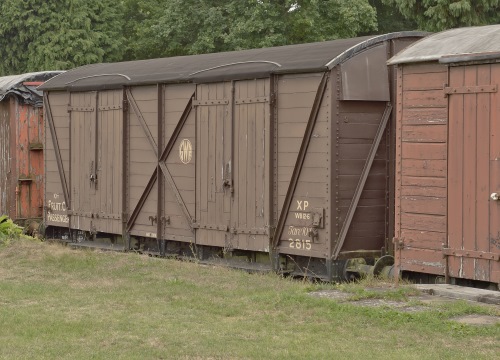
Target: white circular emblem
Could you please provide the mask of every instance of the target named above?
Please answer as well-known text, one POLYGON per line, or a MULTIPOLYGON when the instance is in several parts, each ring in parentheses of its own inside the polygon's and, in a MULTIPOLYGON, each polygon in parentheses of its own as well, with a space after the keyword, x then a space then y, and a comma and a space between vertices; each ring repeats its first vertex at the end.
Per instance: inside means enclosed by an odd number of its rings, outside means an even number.
POLYGON ((187 139, 183 139, 180 144, 179 149, 179 153, 180 159, 182 163, 187 164, 191 161, 192 157, 192 153, 193 151, 191 142, 187 139))

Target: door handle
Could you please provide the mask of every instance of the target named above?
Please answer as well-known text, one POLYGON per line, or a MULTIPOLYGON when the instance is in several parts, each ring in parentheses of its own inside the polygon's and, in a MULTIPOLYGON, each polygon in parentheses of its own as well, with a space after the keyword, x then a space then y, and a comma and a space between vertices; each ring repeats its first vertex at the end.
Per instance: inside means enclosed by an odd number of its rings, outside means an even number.
POLYGON ((496 201, 498 201, 500 198, 498 193, 495 192, 490 195, 491 200, 496 201))
POLYGON ((234 189, 233 188, 233 183, 231 179, 224 179, 223 182, 223 187, 225 187, 229 188, 230 192, 233 193, 234 189))

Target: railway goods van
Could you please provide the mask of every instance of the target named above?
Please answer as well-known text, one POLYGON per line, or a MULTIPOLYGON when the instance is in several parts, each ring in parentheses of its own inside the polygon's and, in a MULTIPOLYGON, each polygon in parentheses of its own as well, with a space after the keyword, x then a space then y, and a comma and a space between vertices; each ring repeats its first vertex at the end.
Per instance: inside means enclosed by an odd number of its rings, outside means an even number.
POLYGON ((448 283, 469 284, 473 282, 497 288, 500 283, 500 74, 500 25, 455 29, 431 35, 412 45, 390 60, 389 64, 397 66, 397 101, 395 215, 396 259, 401 272, 411 274, 428 274, 432 277, 441 277, 448 283))
POLYGON ((193 254, 201 260, 220 259, 250 269, 272 267, 276 270, 331 280, 346 278, 379 259, 377 269, 387 268, 394 234, 395 96, 396 75, 386 61, 425 34, 417 32, 403 32, 383 35, 270 48, 109 64, 95 64, 73 69, 43 84, 46 126, 45 191, 46 237, 62 238, 79 245, 138 251, 161 256, 182 256, 193 254))
POLYGON ((48 71, 0 77, 0 192, 0 214, 7 215, 21 225, 35 221, 40 222, 43 215, 43 154, 44 130, 42 102, 42 92, 35 88, 61 72, 48 71))

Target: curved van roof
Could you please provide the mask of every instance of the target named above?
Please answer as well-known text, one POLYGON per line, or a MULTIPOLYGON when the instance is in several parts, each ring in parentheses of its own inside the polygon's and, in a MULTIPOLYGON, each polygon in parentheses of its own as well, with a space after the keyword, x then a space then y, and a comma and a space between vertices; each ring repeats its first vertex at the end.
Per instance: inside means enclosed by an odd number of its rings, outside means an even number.
POLYGON ((228 52, 154 59, 114 63, 102 63, 83 66, 67 72, 48 81, 39 88, 43 90, 80 90, 118 88, 122 86, 161 83, 194 82, 204 82, 265 77, 272 73, 281 73, 323 71, 331 68, 368 48, 388 40, 402 37, 419 38, 427 34, 420 32, 399 32, 377 36, 370 36, 313 43, 228 52))
POLYGON ((477 60, 479 55, 485 58, 500 58, 500 25, 491 25, 487 26, 469 27, 453 29, 430 35, 414 43, 399 53, 388 61, 389 65, 430 61, 450 62, 457 61, 466 61, 472 57, 477 60))

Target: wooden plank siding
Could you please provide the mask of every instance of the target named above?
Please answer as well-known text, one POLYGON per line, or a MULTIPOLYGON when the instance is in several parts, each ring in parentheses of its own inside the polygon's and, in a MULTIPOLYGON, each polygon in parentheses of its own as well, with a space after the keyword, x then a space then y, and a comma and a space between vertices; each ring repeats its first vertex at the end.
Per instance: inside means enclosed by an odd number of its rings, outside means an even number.
MULTIPOLYGON (((489 251, 499 253, 500 249, 500 204, 496 204, 492 200, 490 203, 489 221, 490 227, 488 236, 489 240, 489 251)), ((500 190, 500 141, 490 141, 489 161, 490 163, 490 184, 492 185, 496 183, 499 187, 491 190, 498 192, 500 190)), ((500 94, 497 90, 497 93, 491 95, 490 122, 490 135, 492 140, 500 138, 500 94)), ((490 261, 490 281, 500 284, 500 262, 490 261)), ((491 74, 492 83, 500 84, 500 63, 492 65, 491 74)), ((483 249, 487 247, 485 243, 483 249)))
POLYGON ((449 160, 449 178, 448 197, 449 219, 448 225, 449 273, 451 277, 500 283, 499 273, 500 263, 485 257, 498 254, 499 223, 498 202, 490 199, 490 194, 499 191, 498 162, 498 126, 499 98, 497 91, 481 91, 491 85, 497 87, 500 83, 500 66, 496 64, 469 64, 462 66, 457 66, 450 69, 450 88, 471 87, 478 90, 470 93, 450 93, 449 160))
MULTIPOLYGON (((331 99, 332 87, 329 81, 320 106, 315 125, 296 187, 281 236, 279 249, 281 253, 288 254, 304 255, 316 257, 325 257, 325 252, 329 248, 331 238, 327 227, 318 229, 318 237, 313 239, 309 233, 311 226, 314 209, 324 209, 323 216, 324 225, 330 222, 329 203, 329 169, 331 145, 331 99)), ((278 176, 278 215, 282 212, 285 199, 308 122, 321 79, 323 73, 305 74, 281 75, 278 82, 278 98, 277 102, 278 110, 278 152, 277 156, 278 176)))
POLYGON ((228 201, 232 195, 224 185, 224 180, 227 176, 229 168, 234 166, 231 150, 231 144, 233 140, 231 136, 226 137, 232 130, 232 115, 230 109, 230 105, 232 98, 231 82, 219 82, 197 85, 196 98, 200 103, 208 103, 208 105, 196 106, 197 141, 196 146, 196 218, 201 228, 197 230, 196 239, 197 244, 218 246, 222 247, 226 246, 227 233, 226 228, 230 226, 231 213, 228 201))
MULTIPOLYGON (((65 202, 63 189, 60 178, 56 157, 54 145, 49 127, 48 121, 45 121, 45 136, 44 153, 45 175, 45 205, 48 206, 55 204, 51 211, 52 216, 46 212, 45 220, 47 225, 68 227, 69 219, 66 212, 67 206, 65 202)), ((68 116, 69 93, 50 93, 46 95, 48 97, 58 143, 62 159, 64 174, 69 187, 70 173, 70 158, 69 160, 70 136, 68 116)), ((48 119, 47 114, 44 119, 48 119)))
MULTIPOLYGON (((318 85, 321 79, 321 74, 296 75, 286 75, 280 76, 278 83, 278 97, 277 101, 278 111, 278 153, 277 157, 278 171, 278 214, 281 213, 283 203, 292 174, 306 127, 316 93, 318 85)), ((319 160, 317 164, 312 164, 313 167, 320 167, 324 164, 319 160)), ((317 151, 320 152, 325 149, 318 148, 317 151)), ((313 141, 310 146, 314 146, 313 141)))
MULTIPOLYGON (((129 162, 128 167, 129 171, 128 176, 129 194, 127 207, 130 214, 136 207, 144 191, 146 185, 157 166, 157 159, 137 116, 130 106, 129 113, 129 136, 127 149, 129 162)), ((147 126, 156 143, 158 140, 158 116, 157 109, 158 93, 156 85, 148 86, 132 87, 131 90, 132 95, 147 126)), ((144 236, 146 233, 156 237, 157 227, 149 218, 157 216, 157 197, 158 189, 156 184, 155 184, 144 204, 130 232, 133 235, 144 236)))
MULTIPOLYGON (((338 166, 337 172, 339 193, 337 203, 338 225, 340 229, 346 218, 350 204, 355 195, 356 186, 359 181, 371 147, 374 140, 386 106, 386 102, 354 101, 339 101, 338 112, 339 123, 337 127, 338 131, 338 139, 336 143, 338 166)), ((387 136, 383 135, 381 142, 377 151, 349 229, 341 251, 368 250, 379 250, 384 247, 386 238, 387 204, 388 199, 387 182, 389 171, 387 140, 387 136)))
POLYGON ((444 65, 423 63, 403 66, 398 68, 397 87, 398 91, 396 149, 396 182, 395 237, 403 241, 404 247, 401 251, 401 270, 424 272, 440 275, 444 274, 443 246, 446 242, 447 208, 447 98, 444 94, 443 89, 448 77, 447 69, 444 65))
MULTIPOLYGON (((192 109, 174 144, 170 153, 166 160, 167 167, 171 174, 175 185, 188 211, 191 218, 195 218, 196 161, 195 151, 196 141, 196 111, 192 109), (190 160, 184 159, 184 164, 181 159, 181 144, 187 140, 191 143, 192 149, 190 160)), ((163 102, 164 106, 164 139, 163 143, 165 147, 170 140, 174 131, 196 88, 195 84, 171 84, 165 85, 163 102)), ((164 194, 163 216, 168 217, 169 221, 164 228, 164 238, 173 240, 194 242, 194 235, 177 199, 174 192, 166 181, 163 181, 164 194)))
MULTIPOLYGON (((50 101, 52 116, 56 130, 56 134, 62 158, 64 170, 68 180, 69 178, 69 124, 67 119, 69 99, 69 93, 55 93, 48 95, 50 101)), ((46 148, 51 150, 48 158, 50 162, 50 166, 47 167, 49 171, 57 171, 57 166, 54 151, 54 147, 47 122, 46 123, 46 128, 45 132, 46 140, 46 148)), ((58 174, 56 179, 53 181, 60 182, 58 174)), ((61 197, 62 195, 62 188, 61 190, 61 197)))
POLYGON ((270 113, 269 109, 270 83, 269 79, 256 79, 235 82, 234 101, 234 127, 235 141, 233 145, 234 153, 234 197, 231 212, 231 222, 233 227, 240 229, 240 233, 232 239, 235 245, 242 249, 268 251, 269 246, 268 237, 264 234, 258 234, 258 232, 265 232, 269 225, 270 211, 268 204, 269 194, 269 176, 266 172, 265 161, 270 141, 268 137, 270 113), (269 100, 255 103, 246 103, 247 99, 260 99, 268 99, 269 100))
POLYGON ((107 233, 120 234, 122 229, 122 201, 123 171, 122 167, 123 149, 123 113, 122 109, 123 101, 123 91, 118 90, 99 91, 98 103, 97 136, 97 192, 95 202, 94 211, 99 213, 99 218, 105 217, 98 222, 97 231, 107 233))

